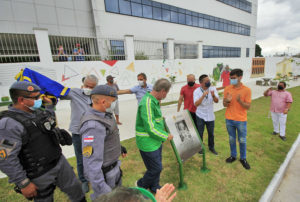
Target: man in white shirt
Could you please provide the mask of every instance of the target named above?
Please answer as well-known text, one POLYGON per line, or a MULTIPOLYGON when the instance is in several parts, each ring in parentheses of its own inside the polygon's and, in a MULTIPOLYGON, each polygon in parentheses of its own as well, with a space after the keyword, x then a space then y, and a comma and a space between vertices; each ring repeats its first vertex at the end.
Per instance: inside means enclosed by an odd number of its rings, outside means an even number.
POLYGON ((196 107, 196 116, 197 128, 200 136, 203 142, 203 135, 205 124, 207 129, 208 135, 208 143, 209 149, 213 154, 217 155, 219 154, 215 151, 214 144, 214 122, 215 118, 213 105, 214 103, 218 103, 219 99, 218 93, 216 88, 213 86, 211 86, 210 80, 208 76, 204 74, 199 77, 200 87, 195 90, 193 95, 194 97, 194 104, 196 107))

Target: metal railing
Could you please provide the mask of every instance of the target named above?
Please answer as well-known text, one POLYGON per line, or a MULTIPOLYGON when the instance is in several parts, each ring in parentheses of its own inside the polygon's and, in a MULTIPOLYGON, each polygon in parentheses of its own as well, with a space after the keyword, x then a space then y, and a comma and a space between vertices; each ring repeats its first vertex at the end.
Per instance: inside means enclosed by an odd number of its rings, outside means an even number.
POLYGON ((108 38, 98 38, 98 43, 99 43, 101 59, 104 60, 126 60, 127 57, 126 52, 126 44, 122 38, 110 38, 106 37, 108 38))
POLYGON ((35 36, 34 34, 25 34, 5 33, 0 33, 0 63, 9 63, 30 62, 39 62, 40 60, 37 46, 35 36))
POLYGON ((101 60, 101 58, 99 54, 97 41, 96 38, 77 37, 57 36, 49 35, 49 39, 53 60, 54 62, 75 61, 97 61, 101 60))
POLYGON ((196 44, 176 44, 175 42, 174 47, 174 55, 175 59, 197 59, 198 57, 198 45, 196 44))
POLYGON ((134 46, 135 60, 151 60, 162 59, 166 59, 168 54, 167 45, 167 43, 163 41, 154 41, 138 40, 134 40, 134 46))

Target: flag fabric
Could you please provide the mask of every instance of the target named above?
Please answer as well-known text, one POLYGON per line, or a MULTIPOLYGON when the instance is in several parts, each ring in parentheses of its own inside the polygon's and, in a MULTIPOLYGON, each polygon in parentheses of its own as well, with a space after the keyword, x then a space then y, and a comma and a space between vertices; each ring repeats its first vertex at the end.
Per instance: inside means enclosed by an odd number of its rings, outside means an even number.
POLYGON ((49 94, 54 96, 58 98, 64 96, 68 94, 70 90, 70 88, 65 87, 59 83, 35 71, 28 68, 26 68, 20 72, 16 75, 15 79, 19 81, 26 81, 31 82, 37 85, 41 88, 41 94, 49 94))

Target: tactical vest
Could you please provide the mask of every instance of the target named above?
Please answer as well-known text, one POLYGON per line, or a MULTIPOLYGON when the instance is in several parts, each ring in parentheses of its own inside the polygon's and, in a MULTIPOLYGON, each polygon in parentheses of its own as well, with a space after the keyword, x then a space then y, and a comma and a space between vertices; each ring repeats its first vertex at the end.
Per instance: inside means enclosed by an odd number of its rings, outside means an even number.
POLYGON ((50 112, 39 110, 36 111, 36 118, 30 118, 26 117, 20 113, 8 110, 0 113, 0 119, 5 117, 9 117, 15 120, 23 125, 24 129, 22 136, 22 147, 18 156, 21 164, 26 172, 28 178, 31 179, 38 177, 42 175, 54 167, 55 167, 61 155, 61 149, 57 140, 55 136, 51 130, 56 126, 55 118, 50 112))
POLYGON ((106 129, 106 136, 104 142, 103 167, 109 166, 110 165, 118 160, 121 153, 121 148, 119 130, 115 121, 114 117, 109 117, 105 118, 92 114, 87 114, 82 117, 81 122, 81 128, 82 126, 86 121, 93 120, 97 121, 104 125, 106 129))

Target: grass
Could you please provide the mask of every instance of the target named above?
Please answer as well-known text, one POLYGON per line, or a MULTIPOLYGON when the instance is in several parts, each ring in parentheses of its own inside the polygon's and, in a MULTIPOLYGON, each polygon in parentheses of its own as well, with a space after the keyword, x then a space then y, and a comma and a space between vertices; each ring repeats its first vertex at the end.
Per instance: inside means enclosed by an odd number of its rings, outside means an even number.
MULTIPOLYGON (((177 196, 174 201, 182 202, 189 201, 258 201, 281 164, 284 160, 286 155, 297 136, 299 132, 300 126, 299 118, 300 114, 300 101, 300 87, 289 89, 292 94, 294 99, 291 110, 288 115, 287 126, 287 141, 284 142, 277 136, 270 135, 273 130, 271 118, 268 118, 270 102, 270 98, 261 98, 253 101, 248 116, 247 153, 247 159, 251 166, 251 170, 245 170, 239 162, 237 161, 232 164, 226 164, 225 160, 230 154, 228 139, 228 135, 226 129, 224 116, 225 110, 216 112, 215 135, 215 148, 219 153, 218 157, 208 152, 207 157, 207 166, 211 171, 205 174, 200 172, 200 167, 202 164, 202 158, 198 155, 196 155, 184 163, 185 182, 187 183, 188 189, 184 191, 177 191, 177 196)), ((122 160, 123 180, 123 185, 129 187, 133 186, 135 181, 143 175, 145 168, 135 143, 135 138, 126 140, 121 143, 128 148, 128 157, 122 160)), ((167 183, 172 183, 177 187, 179 182, 178 167, 175 156, 172 150, 170 143, 166 142, 163 147, 163 171, 161 174, 161 184, 167 183)), ((16 194, 13 190, 13 185, 9 185, 6 178, 0 180, 0 201, 25 201, 20 194, 16 194)), ((55 195, 55 200, 60 202, 67 201, 67 197, 56 188, 55 195)), ((75 157, 68 160, 75 169, 76 166, 75 157)), ((207 134, 204 134, 204 142, 207 149, 207 134)), ((88 194, 87 199, 90 200, 88 194)))

